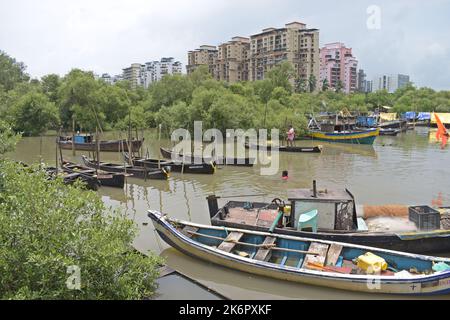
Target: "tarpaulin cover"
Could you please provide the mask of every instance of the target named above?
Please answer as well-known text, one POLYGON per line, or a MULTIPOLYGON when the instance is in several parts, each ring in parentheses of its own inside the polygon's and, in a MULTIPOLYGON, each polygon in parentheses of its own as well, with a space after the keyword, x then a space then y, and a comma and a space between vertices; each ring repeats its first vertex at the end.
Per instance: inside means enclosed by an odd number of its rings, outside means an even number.
POLYGON ((431 119, 431 113, 429 112, 419 112, 417 119, 418 120, 420 121, 429 120, 431 119))

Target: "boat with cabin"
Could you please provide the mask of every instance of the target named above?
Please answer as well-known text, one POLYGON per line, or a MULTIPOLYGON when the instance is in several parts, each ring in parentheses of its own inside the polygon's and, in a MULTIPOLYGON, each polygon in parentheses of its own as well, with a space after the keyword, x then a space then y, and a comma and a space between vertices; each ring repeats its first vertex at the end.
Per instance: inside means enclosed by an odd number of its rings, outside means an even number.
MULTIPOLYGON (((79 134, 72 136, 60 136, 58 140, 58 144, 61 149, 70 150, 92 151, 92 152, 96 151, 97 144, 93 135, 85 134, 79 134)), ((138 152, 142 146, 144 140, 139 140, 133 139, 130 141, 123 139, 121 140, 103 140, 98 142, 99 147, 99 151, 104 152, 128 152, 130 148, 132 152, 138 152)))
POLYGON ((277 234, 305 237, 313 239, 343 242, 415 253, 427 253, 450 252, 450 233, 440 221, 446 215, 428 206, 365 206, 357 205, 351 192, 347 189, 329 188, 322 190, 317 190, 314 182, 313 189, 296 189, 288 190, 288 198, 285 205, 279 206, 278 200, 267 203, 250 201, 229 201, 223 206, 219 208, 218 201, 219 197, 212 195, 207 197, 210 216, 212 225, 229 228, 237 228, 265 232, 271 231, 277 234))
POLYGON ((341 143, 372 145, 380 132, 380 128, 364 128, 356 129, 357 117, 347 113, 323 114, 316 118, 312 117, 308 123, 309 134, 313 140, 341 143))

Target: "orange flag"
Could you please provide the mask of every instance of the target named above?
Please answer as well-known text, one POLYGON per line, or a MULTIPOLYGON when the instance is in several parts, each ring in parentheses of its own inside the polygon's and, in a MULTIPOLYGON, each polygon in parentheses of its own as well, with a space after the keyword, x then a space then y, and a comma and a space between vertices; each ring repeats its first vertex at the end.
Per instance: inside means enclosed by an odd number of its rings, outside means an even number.
POLYGON ((448 133, 445 127, 440 119, 436 113, 434 113, 438 127, 438 130, 436 136, 437 140, 439 141, 442 136, 442 141, 441 148, 443 149, 445 146, 447 142, 449 134, 448 133))

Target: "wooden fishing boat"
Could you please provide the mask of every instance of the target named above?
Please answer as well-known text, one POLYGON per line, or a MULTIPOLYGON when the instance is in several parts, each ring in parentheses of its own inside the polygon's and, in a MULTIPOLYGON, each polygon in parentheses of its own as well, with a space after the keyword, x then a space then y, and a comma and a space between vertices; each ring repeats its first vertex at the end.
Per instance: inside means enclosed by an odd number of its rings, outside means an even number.
MULTIPOLYGON (((153 168, 168 168, 172 172, 179 172, 195 174, 214 174, 216 170, 215 164, 213 162, 207 163, 194 164, 190 163, 177 163, 170 161, 158 159, 145 158, 139 157, 133 157, 132 161, 134 166, 138 167, 153 168)), ((129 162, 129 154, 124 152, 124 158, 126 162, 129 162)))
POLYGON ((385 129, 381 128, 380 129, 380 136, 397 136, 401 131, 400 129, 388 128, 385 129))
POLYGON ((445 230, 440 226, 423 229, 417 226, 408 215, 408 207, 400 208, 402 216, 391 216, 394 210, 400 211, 397 207, 392 208, 388 206, 370 207, 365 211, 361 206, 357 206, 353 196, 347 189, 343 190, 330 188, 323 192, 317 192, 315 197, 313 192, 309 189, 300 189, 288 190, 288 200, 285 207, 290 209, 283 218, 279 218, 279 207, 275 202, 267 203, 248 201, 229 201, 219 209, 218 202, 219 197, 212 195, 207 198, 212 225, 230 228, 241 228, 264 232, 272 231, 278 234, 306 237, 313 239, 335 241, 383 248, 414 253, 450 253, 450 230, 445 230), (316 230, 310 227, 304 227, 300 222, 301 215, 312 210, 317 210, 316 230))
POLYGON ((177 155, 171 150, 166 149, 161 147, 160 151, 163 157, 169 159, 179 159, 186 163, 195 163, 193 164, 202 163, 208 163, 212 162, 219 165, 238 166, 251 167, 255 164, 255 159, 247 157, 245 158, 233 158, 221 157, 216 159, 210 158, 203 158, 192 155, 183 155, 181 154, 177 155))
MULTIPOLYGON (((58 144, 61 149, 72 150, 73 147, 75 150, 90 151, 96 151, 96 143, 92 135, 79 135, 75 137, 74 143, 72 143, 72 136, 59 137, 58 144)), ((105 152, 116 152, 123 151, 128 152, 128 141, 124 139, 125 140, 111 140, 99 141, 99 147, 100 151, 105 152)), ((132 140, 130 141, 132 152, 138 152, 142 146, 143 140, 132 140)))
POLYGON ((163 180, 167 180, 169 176, 169 172, 163 168, 162 169, 154 168, 148 168, 138 167, 130 165, 125 165, 109 163, 101 162, 99 164, 83 155, 82 158, 84 165, 88 167, 105 171, 110 172, 114 172, 131 174, 133 177, 145 179, 163 180))
POLYGON ((313 130, 309 132, 313 139, 322 141, 342 143, 363 144, 372 145, 380 132, 380 128, 370 128, 372 129, 360 130, 355 130, 335 131, 331 132, 323 131, 317 131, 313 130))
POLYGON ((68 172, 62 169, 58 170, 54 167, 46 167, 45 170, 48 176, 48 179, 56 179, 57 176, 63 179, 64 184, 70 185, 78 181, 82 181, 85 185, 88 190, 92 190, 97 191, 100 184, 97 178, 93 176, 88 176, 78 173, 73 172, 73 173, 68 172))
POLYGON ((63 161, 62 166, 63 170, 69 173, 78 173, 85 176, 91 177, 95 177, 99 182, 101 186, 106 186, 110 187, 123 188, 125 183, 125 177, 131 175, 125 175, 124 173, 110 172, 99 170, 92 169, 88 167, 67 161, 63 161))
POLYGON ((149 215, 157 232, 165 242, 187 255, 230 268, 241 271, 282 280, 339 289, 372 293, 382 293, 412 295, 441 294, 450 293, 450 270, 436 271, 436 265, 445 270, 450 264, 450 259, 404 253, 400 252, 350 244, 253 231, 242 229, 209 226, 173 219, 156 211, 149 211, 149 215), (364 266, 365 256, 374 254, 383 264, 371 264, 372 268, 364 266), (352 261, 358 260, 356 267, 352 261))
POLYGON ((274 146, 270 145, 264 146, 245 143, 245 148, 250 149, 265 150, 270 151, 275 150, 280 152, 284 152, 305 153, 318 153, 322 152, 323 147, 321 145, 309 147, 286 146, 274 146))

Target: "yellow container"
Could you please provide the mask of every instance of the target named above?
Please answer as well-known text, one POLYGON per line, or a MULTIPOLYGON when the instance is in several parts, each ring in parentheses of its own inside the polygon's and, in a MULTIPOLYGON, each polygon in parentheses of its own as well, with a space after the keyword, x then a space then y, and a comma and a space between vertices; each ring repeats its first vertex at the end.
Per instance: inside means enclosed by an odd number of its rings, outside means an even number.
POLYGON ((372 252, 367 252, 367 253, 358 257, 357 262, 357 266, 363 270, 368 274, 376 274, 387 269, 388 265, 384 259, 378 256, 371 253, 372 252))
POLYGON ((290 216, 291 214, 291 207, 292 206, 289 205, 285 206, 284 211, 285 216, 290 216))

